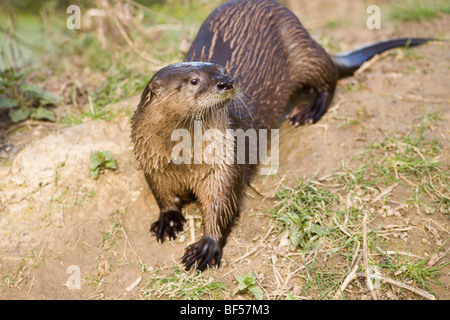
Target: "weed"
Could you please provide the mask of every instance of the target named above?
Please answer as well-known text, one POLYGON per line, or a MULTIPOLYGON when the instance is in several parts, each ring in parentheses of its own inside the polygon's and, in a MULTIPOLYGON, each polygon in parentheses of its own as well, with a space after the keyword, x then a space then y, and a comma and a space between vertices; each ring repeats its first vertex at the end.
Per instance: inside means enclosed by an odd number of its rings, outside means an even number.
POLYGON ((223 283, 214 281, 213 278, 209 277, 206 272, 201 273, 195 270, 187 272, 178 264, 174 264, 172 267, 168 268, 170 272, 166 272, 160 275, 155 271, 151 271, 146 284, 141 290, 141 297, 145 299, 182 299, 186 300, 207 299, 222 299, 227 289, 223 283))
MULTIPOLYGON (((338 284, 342 282, 346 274, 343 270, 351 270, 360 262, 362 254, 362 222, 365 215, 374 220, 379 213, 382 217, 393 215, 401 216, 397 209, 390 207, 389 203, 397 203, 399 208, 410 210, 416 207, 419 212, 447 214, 449 202, 449 175, 443 164, 439 161, 442 149, 436 139, 430 139, 430 127, 441 118, 435 112, 428 112, 405 134, 394 133, 388 134, 381 141, 372 143, 357 158, 360 165, 354 168, 344 163, 341 171, 324 179, 300 179, 292 186, 283 186, 276 194, 277 201, 270 213, 276 224, 280 235, 280 246, 289 248, 293 255, 288 254, 288 264, 301 265, 303 270, 298 276, 304 280, 302 287, 302 294, 322 299, 335 298, 339 290, 338 284), (392 190, 396 187, 411 192, 412 197, 392 198, 392 190)), ((430 291, 429 281, 435 278, 442 269, 450 263, 444 263, 438 266, 429 266, 429 257, 417 261, 411 261, 410 256, 398 254, 396 261, 382 262, 372 257, 369 261, 369 266, 381 266, 394 277, 401 277, 403 281, 420 285, 430 291)), ((366 232, 367 244, 367 255, 382 246, 389 245, 388 234, 403 238, 401 228, 396 231, 375 226, 366 232)))
POLYGON ((247 274, 235 276, 236 280, 238 281, 238 285, 234 291, 233 294, 247 292, 253 295, 256 299, 261 300, 263 299, 263 293, 260 287, 258 286, 257 281, 257 277, 254 271, 249 271, 247 274))
POLYGON ((41 120, 55 121, 56 117, 54 113, 46 107, 50 106, 54 106, 58 103, 59 99, 52 94, 32 84, 25 81, 25 75, 22 73, 16 72, 11 68, 0 71, 0 94, 4 96, 0 98, 0 108, 4 108, 9 109, 8 117, 15 123, 23 121, 31 118, 41 120))
POLYGON ((335 197, 327 191, 319 188, 312 180, 309 181, 299 181, 297 185, 293 188, 284 187, 275 195, 279 200, 278 204, 272 211, 272 217, 275 218, 281 228, 285 228, 289 230, 289 237, 291 244, 295 247, 304 247, 330 232, 329 227, 324 221, 323 215, 330 211, 330 207, 335 203, 335 197))
POLYGON ((393 258, 390 257, 380 250, 378 251, 386 257, 377 265, 383 268, 387 269, 394 273, 396 276, 400 276, 404 279, 408 280, 410 279, 423 285, 428 291, 432 292, 429 283, 435 279, 436 279, 442 269, 450 264, 450 261, 444 262, 437 266, 429 266, 430 259, 439 251, 440 251, 448 240, 431 254, 424 258, 417 261, 412 260, 410 256, 398 255, 393 258))
POLYGON ((99 175, 99 174, 103 173, 107 169, 114 170, 118 169, 116 161, 112 156, 111 152, 109 151, 99 152, 101 151, 95 151, 90 153, 90 160, 91 160, 89 168, 90 176, 93 179, 97 179, 99 175))
POLYGON ((123 217, 123 213, 119 210, 115 210, 111 215, 111 219, 110 220, 111 224, 108 231, 104 232, 102 237, 99 243, 99 248, 102 249, 107 250, 115 246, 119 237, 126 235, 126 229, 122 221, 123 217))
POLYGON ((95 288, 98 288, 101 284, 105 282, 105 281, 101 276, 97 275, 87 275, 85 279, 87 285, 91 286, 95 288))
POLYGON ((410 132, 404 135, 397 135, 395 134, 387 136, 379 143, 373 143, 366 151, 370 157, 366 164, 372 168, 371 174, 380 179, 384 183, 388 185, 394 182, 401 184, 404 188, 410 189, 412 194, 411 203, 418 204, 423 194, 427 194, 433 202, 438 204, 438 210, 444 209, 446 204, 448 205, 449 173, 443 169, 443 163, 440 162, 441 147, 436 139, 426 142, 424 134, 427 127, 421 126, 417 126, 410 132))

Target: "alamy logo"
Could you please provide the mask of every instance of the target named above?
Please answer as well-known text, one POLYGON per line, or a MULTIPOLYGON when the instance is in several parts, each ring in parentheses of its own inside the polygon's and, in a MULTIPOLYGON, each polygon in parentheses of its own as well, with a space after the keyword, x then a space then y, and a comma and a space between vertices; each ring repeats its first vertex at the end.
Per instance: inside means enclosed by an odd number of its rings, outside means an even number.
POLYGON ((367 14, 371 14, 367 20, 366 23, 367 28, 372 30, 375 29, 381 29, 381 10, 379 6, 375 5, 370 5, 367 9, 367 14))
POLYGON ((260 175, 271 175, 277 173, 279 165, 279 129, 273 129, 269 130, 265 129, 249 129, 245 131, 242 129, 228 129, 224 132, 218 129, 209 129, 204 131, 202 125, 202 121, 196 120, 194 123, 193 138, 190 131, 186 129, 177 129, 172 133, 171 140, 178 143, 172 148, 171 155, 171 161, 176 164, 200 164, 205 163, 210 165, 231 164, 235 163, 240 164, 256 164, 263 165, 260 169, 260 175), (270 145, 267 142, 270 134, 270 145), (270 146, 270 156, 267 153, 270 146))
POLYGON ((81 11, 79 6, 75 5, 71 5, 67 8, 66 12, 67 14, 71 14, 68 18, 66 24, 68 29, 80 29, 81 27, 81 11))
POLYGON ((75 265, 71 265, 67 268, 66 272, 71 275, 67 278, 66 285, 68 289, 73 290, 77 290, 81 289, 81 270, 79 266, 75 265))

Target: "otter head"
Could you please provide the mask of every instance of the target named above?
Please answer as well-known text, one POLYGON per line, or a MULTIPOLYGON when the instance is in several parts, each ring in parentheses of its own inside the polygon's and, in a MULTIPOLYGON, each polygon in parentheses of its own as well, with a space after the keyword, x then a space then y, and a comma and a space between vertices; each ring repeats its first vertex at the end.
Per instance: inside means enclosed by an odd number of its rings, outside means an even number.
POLYGON ((235 97, 236 93, 234 81, 226 72, 222 66, 216 64, 200 62, 183 62, 170 65, 156 72, 145 88, 141 98, 140 106, 146 106, 158 108, 164 108, 164 113, 172 116, 181 118, 200 117, 210 110, 215 110, 224 108, 235 97))

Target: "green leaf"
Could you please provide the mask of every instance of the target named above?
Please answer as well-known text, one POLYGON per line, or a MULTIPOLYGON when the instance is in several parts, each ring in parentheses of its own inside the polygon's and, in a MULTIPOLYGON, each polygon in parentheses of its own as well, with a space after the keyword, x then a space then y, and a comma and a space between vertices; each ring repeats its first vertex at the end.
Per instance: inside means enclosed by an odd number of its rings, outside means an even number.
POLYGON ((104 173, 105 169, 116 170, 117 168, 117 163, 115 159, 112 156, 112 155, 110 151, 99 152, 101 151, 95 151, 90 153, 90 159, 91 161, 89 167, 90 172, 90 176, 92 179, 96 179, 100 173, 104 173))
POLYGON ((248 286, 245 281, 246 277, 246 275, 242 275, 240 276, 235 276, 235 277, 238 282, 238 286, 236 290, 236 293, 242 291, 244 291, 248 286))
POLYGON ((54 122, 56 121, 56 117, 54 113, 51 111, 47 109, 43 108, 37 108, 39 109, 35 109, 31 114, 31 117, 35 119, 42 120, 46 120, 54 122))
POLYGON ((118 168, 117 165, 116 160, 114 159, 110 160, 112 161, 105 162, 105 168, 113 170, 116 170, 118 168))
POLYGON ((236 276, 235 277, 238 282, 238 287, 234 290, 233 294, 235 294, 239 292, 243 292, 247 291, 254 295, 257 299, 261 299, 263 298, 263 294, 260 288, 257 286, 256 281, 257 277, 254 271, 249 271, 248 273, 244 275, 236 276))
POLYGON ((8 114, 11 120, 15 123, 17 123, 28 119, 30 115, 31 112, 30 109, 22 109, 18 108, 20 109, 15 109, 11 110, 8 114))
POLYGON ((301 242, 305 235, 305 232, 301 231, 298 227, 294 226, 293 225, 290 229, 289 237, 291 244, 295 247, 299 246, 301 242))
POLYGON ((41 105, 54 104, 58 103, 58 98, 56 97, 52 94, 32 84, 28 83, 24 83, 19 86, 20 90, 28 97, 38 99, 41 105))
POLYGON ((39 99, 41 104, 44 105, 55 105, 57 104, 59 99, 51 93, 43 91, 39 99))
POLYGON ((299 299, 295 297, 292 293, 289 293, 288 295, 287 293, 286 300, 299 300, 299 299))
POLYGON ((245 279, 245 282, 250 285, 252 285, 256 283, 257 276, 256 275, 254 271, 250 271, 247 275, 245 279))
POLYGON ((19 85, 19 89, 25 94, 30 97, 38 97, 42 94, 43 90, 40 88, 30 83, 23 83, 19 85))
POLYGON ((101 159, 101 152, 97 151, 95 152, 91 152, 90 155, 90 161, 91 159, 90 165, 90 169, 93 170, 94 170, 100 166, 102 162, 101 159))
POLYGON ((101 164, 101 162, 96 159, 92 159, 91 157, 91 161, 89 166, 90 170, 94 170, 98 168, 101 164))
POLYGON ((93 170, 90 170, 90 175, 91 179, 97 179, 99 175, 100 171, 100 170, 101 169, 97 168, 93 170))
POLYGON ((248 288, 248 290, 257 298, 255 299, 262 300, 263 298, 263 293, 261 289, 256 285, 254 285, 248 288))
POLYGON ((105 162, 111 161, 112 159, 112 155, 110 151, 105 151, 100 153, 102 157, 103 157, 105 162))
POLYGON ((11 108, 19 106, 19 102, 16 99, 12 98, 4 97, 6 98, 0 98, 0 108, 11 108))

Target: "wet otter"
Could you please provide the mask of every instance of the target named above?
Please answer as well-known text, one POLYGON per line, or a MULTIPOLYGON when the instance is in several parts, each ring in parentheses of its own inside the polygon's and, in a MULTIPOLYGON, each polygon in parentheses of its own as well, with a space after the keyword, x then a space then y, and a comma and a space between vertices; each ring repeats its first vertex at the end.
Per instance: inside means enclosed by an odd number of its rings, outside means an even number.
POLYGON ((254 165, 242 164, 226 164, 215 166, 204 164, 172 164, 170 154, 171 139, 170 135, 175 128, 184 128, 192 131, 192 122, 202 113, 201 119, 207 119, 205 129, 215 126, 223 131, 227 128, 258 129, 271 129, 279 117, 288 112, 286 117, 295 125, 317 122, 326 111, 331 102, 339 78, 350 74, 366 60, 378 53, 395 46, 422 44, 427 39, 399 39, 380 43, 331 58, 321 46, 312 39, 294 14, 274 0, 231 0, 221 5, 205 20, 187 55, 184 63, 169 66, 157 72, 148 83, 142 95, 140 103, 132 121, 132 139, 135 145, 135 153, 143 169, 147 181, 160 207, 160 216, 150 229, 162 243, 167 237, 173 239, 176 233, 181 231, 185 221, 180 211, 184 204, 196 200, 200 203, 204 216, 204 234, 200 241, 188 247, 182 261, 188 269, 194 266, 200 271, 209 266, 219 266, 223 247, 231 227, 239 212, 239 205, 245 184, 254 172, 254 165), (304 89, 312 90, 311 101, 306 105, 287 110, 291 96, 304 89), (246 100, 236 100, 236 84, 245 94, 246 100))
MULTIPOLYGON (((221 248, 225 245, 226 234, 238 210, 240 190, 243 190, 242 167, 223 162, 214 166, 200 161, 196 162, 193 154, 188 154, 188 160, 178 164, 172 157, 174 144, 173 133, 175 129, 193 132, 194 120, 201 119, 202 131, 212 128, 224 131, 231 125, 226 106, 237 96, 233 79, 228 75, 222 66, 209 63, 192 62, 174 64, 160 70, 150 80, 141 97, 141 101, 132 119, 132 137, 136 156, 142 167, 148 184, 160 208, 160 217, 151 227, 151 231, 161 243, 167 238, 174 239, 176 233, 182 231, 185 220, 181 213, 182 206, 194 200, 200 202, 203 211, 208 213, 205 217, 205 234, 199 242, 189 247, 184 260, 188 269, 198 261, 197 268, 201 270, 208 265, 218 265, 221 258, 221 248)), ((193 146, 195 137, 189 144, 193 146)))

